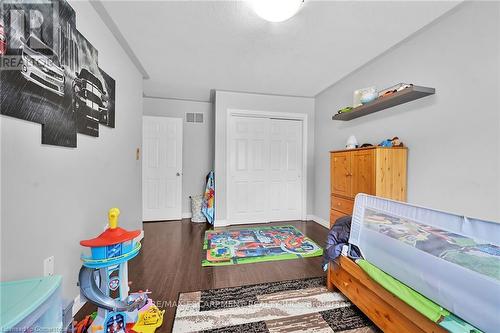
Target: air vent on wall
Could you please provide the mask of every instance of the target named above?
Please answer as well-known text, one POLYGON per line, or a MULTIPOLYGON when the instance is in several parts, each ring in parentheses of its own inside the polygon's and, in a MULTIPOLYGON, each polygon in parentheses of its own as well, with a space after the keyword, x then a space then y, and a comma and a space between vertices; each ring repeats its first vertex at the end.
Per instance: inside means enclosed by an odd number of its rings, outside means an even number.
POLYGON ((203 123, 203 113, 196 113, 195 116, 195 122, 199 123, 203 123))
POLYGON ((191 123, 203 123, 203 119, 204 117, 203 113, 186 113, 186 122, 191 123))

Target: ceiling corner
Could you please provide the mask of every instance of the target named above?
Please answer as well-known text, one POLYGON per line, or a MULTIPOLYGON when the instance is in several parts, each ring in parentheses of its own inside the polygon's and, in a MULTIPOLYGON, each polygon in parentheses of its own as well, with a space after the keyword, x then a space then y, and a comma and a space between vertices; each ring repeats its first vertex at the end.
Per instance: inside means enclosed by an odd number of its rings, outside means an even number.
POLYGON ((127 55, 132 62, 141 74, 144 79, 149 79, 150 77, 142 64, 132 49, 116 24, 107 11, 101 0, 91 0, 90 3, 104 23, 113 35, 127 55))

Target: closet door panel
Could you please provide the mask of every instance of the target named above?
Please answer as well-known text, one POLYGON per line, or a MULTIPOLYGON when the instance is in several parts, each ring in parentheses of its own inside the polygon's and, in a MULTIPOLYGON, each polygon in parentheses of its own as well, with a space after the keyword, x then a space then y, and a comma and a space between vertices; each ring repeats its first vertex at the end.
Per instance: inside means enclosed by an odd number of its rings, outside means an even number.
POLYGON ((271 154, 270 156, 271 164, 269 173, 272 190, 272 195, 279 195, 279 198, 270 199, 276 204, 271 206, 270 217, 271 221, 275 221, 294 220, 302 218, 302 167, 303 163, 302 144, 302 122, 293 120, 270 119, 270 140, 271 154))
POLYGON ((228 150, 229 164, 228 205, 228 219, 235 223, 242 223, 263 222, 267 218, 269 207, 268 168, 269 170, 269 123, 267 119, 262 118, 234 117, 230 117, 230 136, 228 150))
POLYGON ((228 182, 228 219, 230 224, 294 220, 302 218, 302 190, 303 154, 302 121, 231 116, 230 123, 228 154, 229 161, 228 182))

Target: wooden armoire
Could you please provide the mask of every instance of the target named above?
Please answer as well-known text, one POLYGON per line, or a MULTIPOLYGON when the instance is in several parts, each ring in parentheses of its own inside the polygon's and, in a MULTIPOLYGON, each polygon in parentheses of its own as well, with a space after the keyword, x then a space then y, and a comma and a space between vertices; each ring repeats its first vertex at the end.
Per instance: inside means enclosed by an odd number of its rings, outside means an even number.
POLYGON ((407 147, 368 147, 355 149, 335 151, 331 151, 331 168, 330 166, 331 196, 330 225, 332 225, 339 217, 352 214, 355 196, 359 193, 363 193, 392 199, 400 201, 406 201, 407 190, 407 147))

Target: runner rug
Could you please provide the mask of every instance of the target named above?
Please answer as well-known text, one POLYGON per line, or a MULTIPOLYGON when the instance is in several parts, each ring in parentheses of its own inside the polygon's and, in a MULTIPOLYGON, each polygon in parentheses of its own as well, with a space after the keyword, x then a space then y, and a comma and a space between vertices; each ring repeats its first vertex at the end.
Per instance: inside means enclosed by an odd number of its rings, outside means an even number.
POLYGON ((325 285, 326 281, 325 277, 304 279, 260 284, 256 285, 183 293, 179 295, 176 315, 173 325, 173 332, 228 332, 250 332, 254 333, 269 332, 319 332, 370 333, 379 332, 372 322, 341 294, 337 292, 329 292, 325 285))

